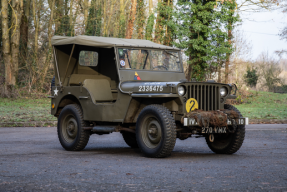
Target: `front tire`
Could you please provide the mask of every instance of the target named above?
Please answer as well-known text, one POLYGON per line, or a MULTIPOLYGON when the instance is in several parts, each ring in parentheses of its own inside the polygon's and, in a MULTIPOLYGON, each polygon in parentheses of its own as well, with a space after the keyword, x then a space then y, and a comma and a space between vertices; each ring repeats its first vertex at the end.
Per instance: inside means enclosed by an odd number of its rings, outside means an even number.
POLYGON ((175 121, 172 115, 168 109, 160 105, 149 105, 144 108, 139 115, 137 120, 136 127, 136 137, 138 145, 141 150, 145 156, 150 157, 166 157, 170 155, 175 145, 176 139, 176 128, 175 121))
POLYGON ((83 116, 82 111, 79 105, 74 104, 70 104, 70 105, 65 106, 61 112, 58 119, 57 129, 58 135, 59 140, 63 148, 69 151, 79 151, 84 149, 87 144, 89 140, 90 134, 90 133, 82 128, 85 127, 85 123, 83 119, 83 116))
MULTIPOLYGON (((214 152, 218 154, 232 154, 238 151, 242 145, 245 137, 245 125, 238 125, 236 130, 234 133, 218 134, 214 134, 214 141, 212 142, 210 142, 208 136, 206 137, 206 141, 209 148, 214 152)), ((233 110, 239 114, 239 117, 243 117, 242 116, 239 110, 233 106, 228 104, 224 104, 224 109, 233 110)))

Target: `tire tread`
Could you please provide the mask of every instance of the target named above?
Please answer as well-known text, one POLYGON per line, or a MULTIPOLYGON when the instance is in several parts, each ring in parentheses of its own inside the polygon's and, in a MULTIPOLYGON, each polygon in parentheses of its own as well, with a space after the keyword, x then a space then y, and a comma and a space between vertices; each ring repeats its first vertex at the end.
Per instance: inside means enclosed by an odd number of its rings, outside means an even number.
POLYGON ((172 114, 171 113, 167 108, 161 105, 155 104, 151 105, 149 105, 144 108, 143 110, 145 110, 147 108, 151 108, 157 111, 163 118, 163 122, 165 122, 166 128, 166 135, 165 142, 162 149, 156 154, 150 155, 148 156, 152 157, 159 158, 170 156, 172 151, 174 148, 176 141, 176 128, 175 121, 172 114))
MULTIPOLYGON (((206 136, 206 141, 210 149, 214 152, 220 154, 232 154, 238 151, 241 147, 243 143, 245 136, 245 125, 238 125, 237 129, 236 130, 233 134, 234 134, 234 138, 233 139, 229 145, 229 146, 224 149, 220 150, 216 149, 213 147, 212 146, 207 137, 206 136)), ((236 111, 239 115, 241 118, 242 116, 240 112, 237 108, 233 106, 228 104, 224 104, 224 109, 227 109, 236 111)))
MULTIPOLYGON (((78 131, 80 131, 79 135, 81 136, 76 144, 76 145, 71 148, 66 148, 62 143, 60 138, 59 138, 62 145, 66 150, 73 151, 79 151, 83 150, 86 146, 88 142, 90 137, 90 133, 82 128, 83 126, 84 128, 86 124, 84 120, 83 119, 83 114, 81 109, 79 105, 75 104, 70 104, 64 107, 71 108, 79 115, 80 119, 81 127, 79 127, 78 131)), ((58 121, 58 127, 57 132, 58 130, 58 136, 60 135, 59 131, 60 121, 58 121)))

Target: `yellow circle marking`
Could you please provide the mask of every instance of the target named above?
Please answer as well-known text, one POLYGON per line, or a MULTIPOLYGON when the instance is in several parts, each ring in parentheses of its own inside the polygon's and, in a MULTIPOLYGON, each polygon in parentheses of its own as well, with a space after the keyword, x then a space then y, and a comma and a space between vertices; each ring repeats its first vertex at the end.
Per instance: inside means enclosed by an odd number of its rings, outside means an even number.
POLYGON ((198 109, 198 103, 196 99, 192 98, 191 98, 187 100, 186 105, 186 111, 188 112, 192 111, 196 109, 198 109))

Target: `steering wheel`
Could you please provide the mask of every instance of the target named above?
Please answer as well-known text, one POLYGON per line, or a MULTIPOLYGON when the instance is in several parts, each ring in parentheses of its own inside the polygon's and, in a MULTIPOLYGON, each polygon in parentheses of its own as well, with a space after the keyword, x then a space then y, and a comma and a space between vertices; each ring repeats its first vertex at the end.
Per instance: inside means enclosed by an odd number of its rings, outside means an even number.
POLYGON ((160 68, 165 68, 163 69, 167 70, 169 69, 167 67, 162 65, 157 65, 159 66, 153 67, 153 69, 160 68))

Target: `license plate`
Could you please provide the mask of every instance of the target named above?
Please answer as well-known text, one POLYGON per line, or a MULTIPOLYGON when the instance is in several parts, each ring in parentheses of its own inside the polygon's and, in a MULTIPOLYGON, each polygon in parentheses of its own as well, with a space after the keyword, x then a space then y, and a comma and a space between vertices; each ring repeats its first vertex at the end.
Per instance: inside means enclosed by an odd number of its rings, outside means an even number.
MULTIPOLYGON (((248 122, 248 118, 238 118, 240 119, 236 119, 237 126, 238 125, 248 125, 249 123, 248 122)), ((227 120, 227 124, 230 125, 232 125, 232 122, 229 120, 227 120)))
POLYGON ((207 134, 206 133, 208 134, 221 133, 227 133, 227 127, 214 127, 216 128, 211 127, 209 128, 202 128, 201 133, 207 134))
MULTIPOLYGON (((198 126, 198 124, 196 120, 192 118, 184 118, 184 126, 198 126)), ((237 126, 238 125, 248 125, 249 123, 249 122, 248 118, 238 118, 240 119, 236 119, 237 126)), ((227 125, 232 125, 232 122, 229 120, 227 120, 227 125)))

